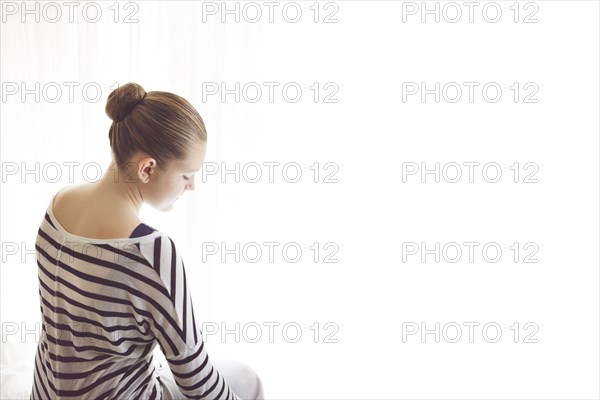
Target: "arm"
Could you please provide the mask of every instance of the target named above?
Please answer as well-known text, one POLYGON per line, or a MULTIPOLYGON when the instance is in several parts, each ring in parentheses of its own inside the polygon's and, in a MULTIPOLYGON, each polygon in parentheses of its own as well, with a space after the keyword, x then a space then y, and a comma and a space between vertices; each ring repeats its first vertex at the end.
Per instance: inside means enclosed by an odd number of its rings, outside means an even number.
POLYGON ((183 261, 171 239, 167 235, 162 235, 153 243, 148 245, 142 252, 147 254, 150 250, 153 256, 146 257, 154 267, 153 271, 149 271, 150 275, 161 285, 161 294, 150 301, 148 323, 162 350, 181 393, 191 399, 224 399, 240 400, 230 388, 222 375, 213 367, 205 347, 201 332, 196 327, 193 307, 183 261))

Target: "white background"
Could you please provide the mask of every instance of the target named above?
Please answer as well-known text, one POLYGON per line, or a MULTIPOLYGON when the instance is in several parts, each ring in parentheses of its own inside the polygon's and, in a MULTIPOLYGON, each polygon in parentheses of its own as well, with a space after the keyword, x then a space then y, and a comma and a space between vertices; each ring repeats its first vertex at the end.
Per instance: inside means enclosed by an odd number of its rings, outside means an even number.
MULTIPOLYGON (((223 24, 218 15, 204 15, 202 2, 155 2, 120 3, 117 23, 109 3, 99 3, 103 13, 98 23, 84 21, 80 4, 71 23, 66 6, 58 23, 48 21, 55 13, 35 15, 8 14, 3 6, 1 40, 2 265, 1 270, 2 370, 34 361, 36 334, 8 334, 8 325, 34 331, 40 319, 34 237, 52 195, 66 185, 95 180, 93 167, 87 176, 81 167, 91 162, 107 168, 110 158, 105 100, 113 88, 133 80, 148 90, 171 91, 188 99, 203 117, 209 134, 206 163, 221 163, 228 168, 253 162, 263 165, 263 178, 256 183, 221 176, 196 177, 196 190, 183 195, 172 212, 164 214, 143 206, 143 220, 173 237, 184 257, 198 323, 234 330, 237 321, 253 339, 252 322, 264 327, 259 342, 215 334, 205 337, 211 357, 239 358, 256 369, 262 378, 267 399, 364 399, 368 398, 465 399, 599 399, 599 377, 599 2, 591 1, 495 2, 503 13, 496 24, 483 19, 481 1, 469 23, 467 6, 458 1, 463 17, 455 24, 429 14, 423 24, 420 11, 403 19, 408 2, 379 1, 318 2, 319 22, 313 22, 315 2, 297 2, 303 14, 296 24, 282 18, 283 1, 275 8, 274 23, 268 22, 268 8, 258 1, 264 17, 255 24, 229 14, 223 24), (268 262, 267 249, 258 263, 202 254, 204 242, 226 243, 228 249, 249 243, 279 242, 274 263, 268 262), (418 252, 403 262, 403 242, 422 244, 479 242, 472 264, 464 246, 462 259, 454 263, 428 255, 423 263, 418 252), (403 163, 463 165, 463 178, 456 183, 417 174, 402 182, 403 163), (465 90, 457 103, 416 95, 403 102, 403 82, 426 83, 428 90, 454 81, 465 90), (203 82, 233 87, 254 81, 265 90, 259 102, 204 95, 203 82), (434 334, 403 337, 403 322, 433 330, 440 323, 439 344, 434 334), (280 247, 295 242, 304 250, 298 263, 283 260, 280 247), (281 165, 296 162, 303 172, 297 184, 283 180, 281 165), (298 103, 284 100, 280 88, 294 81, 304 90, 298 103), (497 243, 503 252, 499 262, 486 262, 480 250, 485 243, 497 243), (503 174, 496 184, 485 181, 481 166, 497 162, 503 174), (483 99, 481 86, 493 82, 503 89, 499 102, 483 99), (499 324, 503 334, 495 344, 485 339, 481 329, 486 323, 499 324), (80 89, 87 83, 102 89, 97 102, 83 97, 80 89), (337 183, 324 183, 325 163, 335 163, 337 183), (537 183, 524 183, 525 163, 535 163, 537 183), (336 263, 324 263, 327 241, 337 244, 336 263), (336 103, 324 103, 328 81, 337 85, 336 103), (537 245, 536 263, 524 263, 528 241, 537 245), (536 102, 524 102, 528 81, 537 85, 536 102), (295 329, 282 333, 285 323, 298 323, 303 336, 294 344, 295 329), (279 162, 273 183, 268 181, 266 162, 279 162), (264 81, 280 83, 271 104, 264 81), (464 82, 478 82, 472 104, 464 82), (471 184, 465 162, 479 163, 471 184), (452 322, 462 326, 462 337, 454 344, 452 322), (267 322, 280 323, 270 344, 267 322), (326 344, 327 321, 339 328, 326 344), (63 166, 59 180, 48 166, 53 162, 63 166), (321 175, 315 184, 310 166, 318 162, 321 175), (317 81, 321 91, 316 104, 310 87, 317 81), (511 166, 518 161, 521 173, 516 184, 511 166), (69 99, 67 81, 76 84, 74 99, 69 99), (466 324, 477 323, 471 344, 466 324), (320 247, 319 262, 313 262, 313 243, 320 247), (517 263, 510 248, 516 241, 520 249, 517 263), (71 178, 64 163, 78 163, 71 178), (521 89, 517 103, 513 99, 515 81, 521 89), (122 22, 133 9, 136 23, 122 22), (39 94, 22 95, 21 84, 39 94), (522 21, 533 11, 537 24, 522 21), (319 323, 319 338, 315 344, 314 323, 319 323), (9 342, 22 353, 5 351, 9 342), (53 86, 63 89, 56 102, 53 86), (322 22, 332 12, 335 23, 322 22), (515 322, 520 335, 515 343, 515 322)), ((443 8, 448 2, 427 2, 428 9, 443 8)))

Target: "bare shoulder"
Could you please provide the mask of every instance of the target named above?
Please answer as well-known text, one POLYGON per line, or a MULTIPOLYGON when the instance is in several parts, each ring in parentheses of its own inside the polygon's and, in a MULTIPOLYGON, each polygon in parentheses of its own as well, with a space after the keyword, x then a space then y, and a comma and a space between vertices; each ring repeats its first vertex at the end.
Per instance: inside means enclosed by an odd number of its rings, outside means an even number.
POLYGON ((89 182, 84 184, 73 184, 66 186, 59 191, 56 195, 54 201, 54 205, 56 209, 61 206, 63 202, 67 202, 72 199, 79 197, 86 192, 89 187, 89 182))
POLYGON ((134 215, 128 215, 113 204, 107 206, 106 202, 99 200, 93 192, 93 187, 91 183, 67 185, 56 194, 53 206, 53 213, 63 227, 69 232, 75 235, 91 238, 101 239, 128 238, 141 221, 134 215))

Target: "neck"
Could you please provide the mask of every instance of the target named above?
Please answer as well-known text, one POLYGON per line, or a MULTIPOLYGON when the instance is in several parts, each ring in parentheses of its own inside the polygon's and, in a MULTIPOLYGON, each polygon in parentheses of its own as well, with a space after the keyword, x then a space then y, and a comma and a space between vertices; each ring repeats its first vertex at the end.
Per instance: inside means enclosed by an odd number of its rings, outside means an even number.
POLYGON ((138 216, 143 202, 143 198, 136 180, 132 177, 128 177, 125 173, 119 170, 113 160, 106 172, 94 185, 94 189, 97 193, 97 197, 102 199, 107 203, 122 211, 131 212, 138 216))

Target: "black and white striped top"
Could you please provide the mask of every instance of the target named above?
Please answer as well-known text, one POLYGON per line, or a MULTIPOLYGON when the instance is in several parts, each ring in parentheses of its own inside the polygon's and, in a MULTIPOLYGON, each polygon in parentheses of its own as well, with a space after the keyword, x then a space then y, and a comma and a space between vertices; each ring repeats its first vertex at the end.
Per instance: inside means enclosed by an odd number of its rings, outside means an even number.
POLYGON ((94 239, 70 234, 57 221, 52 211, 55 194, 51 200, 38 231, 35 248, 39 277, 39 293, 42 322, 42 332, 37 348, 30 399, 167 399, 167 394, 153 361, 153 351, 158 343, 165 356, 183 399, 238 399, 220 373, 213 367, 205 348, 201 331, 197 329, 184 263, 173 242, 169 236, 144 224, 137 227, 130 238, 108 239, 94 239))

